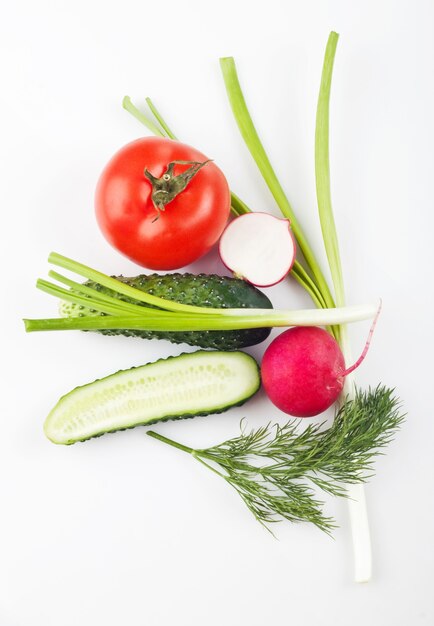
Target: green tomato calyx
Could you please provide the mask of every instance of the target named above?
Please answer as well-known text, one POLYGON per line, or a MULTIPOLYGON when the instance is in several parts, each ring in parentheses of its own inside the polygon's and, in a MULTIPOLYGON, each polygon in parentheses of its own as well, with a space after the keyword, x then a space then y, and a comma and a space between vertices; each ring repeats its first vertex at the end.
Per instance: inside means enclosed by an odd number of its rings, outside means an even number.
POLYGON ((158 214, 153 221, 155 221, 159 218, 160 212, 165 210, 166 205, 175 199, 188 185, 201 168, 211 162, 210 159, 203 162, 178 160, 170 162, 167 166, 165 173, 160 178, 156 177, 145 167, 144 174, 150 182, 152 186, 152 194, 151 196, 153 204, 158 214), (190 165, 190 167, 180 174, 175 175, 174 170, 176 165, 190 165))

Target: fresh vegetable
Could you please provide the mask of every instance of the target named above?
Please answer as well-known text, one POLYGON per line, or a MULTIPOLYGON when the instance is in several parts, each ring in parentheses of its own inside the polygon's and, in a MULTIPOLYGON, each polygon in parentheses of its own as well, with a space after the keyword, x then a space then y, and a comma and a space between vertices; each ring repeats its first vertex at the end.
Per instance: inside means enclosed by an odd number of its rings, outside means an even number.
POLYGON ((192 263, 207 253, 219 238, 226 224, 230 210, 230 194, 227 182, 221 170, 200 152, 184 144, 161 137, 137 139, 128 144, 115 154, 103 171, 98 183, 95 200, 96 215, 100 227, 107 240, 117 249, 133 261, 147 268, 162 270, 176 269, 192 263))
MULTIPOLYGON (((120 276, 115 278, 121 282, 148 294, 185 304, 219 308, 252 308, 271 309, 272 305, 269 299, 260 291, 242 280, 214 275, 170 274, 160 275, 152 274, 128 278, 120 276)), ((182 343, 221 350, 233 350, 257 344, 267 338, 270 332, 270 328, 252 328, 243 330, 214 331, 210 330, 181 332, 114 329, 98 329, 101 333, 111 335, 123 334, 127 336, 135 336, 147 339, 165 339, 175 343, 182 343)), ((70 318, 97 317, 106 314, 82 305, 61 300, 59 312, 61 316, 70 318)), ((128 303, 144 306, 144 304, 93 281, 87 281, 85 286, 94 290, 99 294, 106 295, 128 303)))
POLYGON ((199 351, 191 354, 184 354, 115 373, 107 377, 77 388, 62 397, 47 417, 44 427, 46 436, 53 442, 59 444, 70 444, 117 430, 174 419, 180 419, 223 412, 234 406, 241 405, 257 392, 260 386, 258 366, 253 358, 242 352, 199 351))
POLYGON ((49 262, 76 273, 85 278, 125 296, 133 300, 128 302, 101 292, 89 285, 83 285, 53 271, 49 273, 51 277, 66 285, 67 289, 45 280, 38 280, 37 285, 39 289, 59 298, 105 314, 96 316, 92 314, 74 318, 57 318, 33 320, 24 319, 25 327, 28 332, 51 330, 106 330, 174 332, 216 330, 236 330, 274 327, 325 325, 364 320, 375 316, 377 306, 373 304, 369 305, 318 310, 284 310, 236 308, 218 308, 185 304, 148 293, 56 253, 50 253, 49 262))
POLYGON ((322 424, 310 424, 304 431, 300 431, 298 420, 291 421, 282 426, 269 424, 247 433, 243 426, 240 436, 207 449, 194 449, 174 441, 154 431, 147 431, 148 435, 188 453, 221 477, 236 490, 257 520, 269 529, 272 523, 285 519, 292 522, 309 521, 328 534, 335 526, 334 520, 323 513, 323 503, 317 499, 314 488, 318 487, 327 493, 337 496, 347 496, 346 485, 363 483, 372 475, 374 459, 393 438, 403 419, 399 403, 392 390, 381 386, 373 390, 356 392, 354 398, 343 404, 337 412, 332 426, 325 431, 322 424))
POLYGON ((317 415, 329 408, 337 399, 343 388, 345 373, 345 362, 341 351, 335 339, 324 329, 317 327, 307 327, 303 328, 292 328, 279 335, 269 346, 264 354, 261 365, 261 375, 266 393, 275 406, 286 413, 298 417, 309 417, 317 415))
POLYGON ((221 259, 227 268, 234 272, 235 276, 242 278, 250 283, 259 287, 271 286, 283 280, 292 268, 295 258, 295 245, 288 220, 276 218, 266 213, 256 212, 240 216, 231 222, 224 231, 219 243, 219 251, 221 259))
POLYGON ((261 376, 266 393, 272 402, 284 412, 296 417, 310 417, 320 414, 334 404, 343 390, 345 378, 360 365, 366 356, 379 312, 378 311, 362 354, 355 364, 346 367, 345 360, 338 343, 326 330, 318 327, 302 327, 289 329, 274 339, 265 352, 261 364, 261 376))

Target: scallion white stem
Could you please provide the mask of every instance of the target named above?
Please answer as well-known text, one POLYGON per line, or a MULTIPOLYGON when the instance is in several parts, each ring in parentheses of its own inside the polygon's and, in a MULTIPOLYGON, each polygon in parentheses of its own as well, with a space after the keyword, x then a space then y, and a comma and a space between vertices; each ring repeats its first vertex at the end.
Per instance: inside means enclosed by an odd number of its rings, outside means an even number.
MULTIPOLYGON (((363 483, 346 484, 346 490, 348 497, 347 502, 350 520, 353 547, 354 561, 354 578, 355 582, 360 583, 369 582, 372 575, 372 553, 369 520, 366 502, 365 491, 363 483)), ((353 358, 349 341, 347 328, 344 324, 341 329, 340 343, 345 363, 353 363, 353 358)), ((355 378, 354 373, 350 373, 346 377, 343 390, 342 399, 353 400, 355 396, 355 378)))

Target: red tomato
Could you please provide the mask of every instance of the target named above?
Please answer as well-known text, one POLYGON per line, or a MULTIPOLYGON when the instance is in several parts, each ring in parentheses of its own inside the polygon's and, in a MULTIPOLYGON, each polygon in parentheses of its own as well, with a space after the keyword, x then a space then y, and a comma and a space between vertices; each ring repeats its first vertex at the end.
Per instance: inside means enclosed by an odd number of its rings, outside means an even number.
POLYGON ((186 145, 169 139, 152 137, 139 139, 128 144, 115 154, 102 173, 97 186, 95 202, 97 220, 104 235, 113 246, 136 263, 148 268, 160 270, 176 269, 195 261, 209 251, 219 238, 226 224, 230 210, 230 192, 225 177, 219 168, 198 151, 186 145), (180 183, 181 187, 175 197, 165 204, 159 200, 170 197, 165 190, 153 195, 153 180, 155 188, 180 183), (177 163, 167 169, 169 164, 177 161, 195 162, 197 166, 177 163), (184 186, 186 172, 195 173, 184 186))

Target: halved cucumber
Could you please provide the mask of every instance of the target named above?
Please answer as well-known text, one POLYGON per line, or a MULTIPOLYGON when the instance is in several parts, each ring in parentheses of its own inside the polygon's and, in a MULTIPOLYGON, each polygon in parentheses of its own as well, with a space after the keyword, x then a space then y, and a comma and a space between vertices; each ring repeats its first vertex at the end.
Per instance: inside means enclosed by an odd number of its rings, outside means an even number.
POLYGON ((222 412, 234 406, 241 405, 260 388, 259 366, 252 357, 242 352, 226 352, 199 351, 161 360, 138 367, 120 371, 111 375, 75 389, 61 398, 46 419, 44 427, 45 434, 53 443, 70 444, 114 431, 171 419, 177 419, 222 412))

